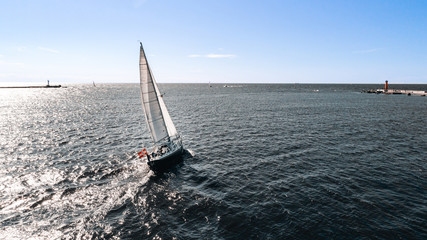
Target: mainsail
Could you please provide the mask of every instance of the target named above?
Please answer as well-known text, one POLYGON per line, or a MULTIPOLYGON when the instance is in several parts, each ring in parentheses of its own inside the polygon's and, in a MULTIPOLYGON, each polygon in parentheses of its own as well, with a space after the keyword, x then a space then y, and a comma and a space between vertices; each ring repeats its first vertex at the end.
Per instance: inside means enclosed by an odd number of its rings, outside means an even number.
POLYGON ((148 64, 146 56, 141 43, 140 52, 140 80, 141 96, 144 110, 145 114, 145 118, 151 134, 152 139, 154 143, 165 142, 169 141, 169 137, 172 137, 177 135, 176 129, 171 119, 163 100, 157 85, 155 81, 150 68, 148 64))

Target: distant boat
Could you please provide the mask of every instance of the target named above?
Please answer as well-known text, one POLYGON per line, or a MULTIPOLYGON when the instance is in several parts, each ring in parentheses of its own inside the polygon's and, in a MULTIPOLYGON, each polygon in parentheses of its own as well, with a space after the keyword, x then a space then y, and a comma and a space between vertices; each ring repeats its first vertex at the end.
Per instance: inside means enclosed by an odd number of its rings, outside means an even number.
POLYGON ((175 127, 164 103, 162 93, 161 95, 158 87, 148 63, 143 47, 141 42, 140 51, 140 81, 141 97, 147 125, 150 132, 153 145, 148 151, 147 156, 147 163, 152 170, 156 172, 161 172, 172 166, 181 160, 181 156, 183 152, 182 140, 175 127))
POLYGON ((93 80, 93 86, 96 87, 95 83, 94 82, 93 80))

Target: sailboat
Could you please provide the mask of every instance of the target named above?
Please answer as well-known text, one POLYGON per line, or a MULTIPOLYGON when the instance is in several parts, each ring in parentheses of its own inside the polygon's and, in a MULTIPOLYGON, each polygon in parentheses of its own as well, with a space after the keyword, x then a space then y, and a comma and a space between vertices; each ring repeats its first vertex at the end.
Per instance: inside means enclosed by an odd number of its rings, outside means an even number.
POLYGON ((148 151, 147 156, 147 163, 153 171, 158 172, 166 170, 181 160, 181 156, 183 152, 182 140, 175 127, 169 114, 158 87, 146 58, 142 43, 140 43, 140 82, 141 96, 143 108, 147 125, 150 132, 153 145, 148 151))

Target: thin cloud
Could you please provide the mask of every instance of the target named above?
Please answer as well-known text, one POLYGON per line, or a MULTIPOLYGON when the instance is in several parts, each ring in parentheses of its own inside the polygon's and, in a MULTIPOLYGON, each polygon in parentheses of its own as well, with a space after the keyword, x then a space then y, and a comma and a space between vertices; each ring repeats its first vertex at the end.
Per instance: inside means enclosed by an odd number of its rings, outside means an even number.
POLYGON ((193 58, 233 58, 237 57, 236 55, 232 54, 208 54, 204 55, 192 54, 193 55, 189 55, 188 57, 193 58))
POLYGON ((42 47, 38 47, 39 50, 45 51, 57 54, 60 52, 58 51, 53 49, 42 47))
POLYGON ((376 52, 382 50, 381 48, 374 48, 376 49, 371 49, 361 50, 353 51, 353 53, 360 53, 358 54, 363 53, 369 53, 376 52))
POLYGON ((209 54, 205 56, 208 58, 232 58, 236 57, 236 55, 230 54, 209 54))

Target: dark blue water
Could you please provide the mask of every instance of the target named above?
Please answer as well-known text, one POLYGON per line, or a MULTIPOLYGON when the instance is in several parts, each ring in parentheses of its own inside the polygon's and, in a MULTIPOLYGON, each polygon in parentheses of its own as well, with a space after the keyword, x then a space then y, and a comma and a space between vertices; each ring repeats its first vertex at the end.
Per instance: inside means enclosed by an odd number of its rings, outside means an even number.
MULTIPOLYGON (((207 239, 427 239, 427 97, 416 96, 363 94, 360 90, 382 87, 373 85, 318 85, 298 84, 276 85, 232 85, 226 88, 221 85, 194 84, 160 85, 166 104, 187 149, 183 162, 163 175, 155 175, 136 154, 151 143, 142 112, 138 84, 103 85, 98 83, 96 88, 90 85, 74 85, 59 89, 0 89, 0 239, 207 239)), ((427 90, 427 85, 398 86, 416 90, 427 90)))

